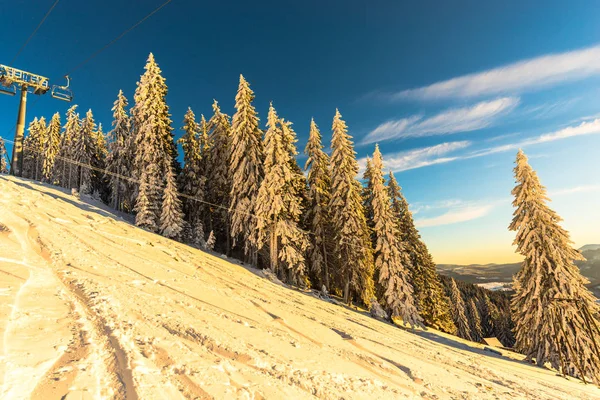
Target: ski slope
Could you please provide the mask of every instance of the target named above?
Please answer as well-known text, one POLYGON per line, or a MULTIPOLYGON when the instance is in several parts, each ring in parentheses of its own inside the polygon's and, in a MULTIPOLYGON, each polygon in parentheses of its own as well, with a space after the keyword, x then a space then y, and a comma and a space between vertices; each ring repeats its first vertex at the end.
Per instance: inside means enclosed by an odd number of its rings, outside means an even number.
POLYGON ((523 362, 522 356, 504 351, 502 356, 483 350, 483 346, 432 330, 411 331, 374 320, 365 314, 265 280, 261 272, 136 228, 108 208, 91 200, 79 200, 59 189, 0 174, 0 399, 112 399, 342 399, 600 399, 600 389, 523 362))

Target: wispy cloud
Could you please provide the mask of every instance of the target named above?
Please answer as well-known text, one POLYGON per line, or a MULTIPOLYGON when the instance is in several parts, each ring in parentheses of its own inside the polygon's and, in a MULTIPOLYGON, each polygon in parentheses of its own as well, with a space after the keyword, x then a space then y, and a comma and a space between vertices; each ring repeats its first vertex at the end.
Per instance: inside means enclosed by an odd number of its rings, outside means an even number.
POLYGON ((493 208, 495 204, 486 204, 482 205, 473 205, 451 210, 439 216, 428 218, 416 219, 415 222, 416 226, 420 228, 453 224, 477 219, 488 215, 493 208))
POLYGON ((411 150, 406 152, 390 153, 384 155, 384 166, 393 171, 397 172, 443 163, 459 160, 471 159, 514 150, 531 146, 583 135, 600 134, 600 118, 590 122, 584 122, 576 126, 567 127, 562 129, 513 143, 486 148, 461 154, 448 156, 449 153, 469 147, 473 143, 468 141, 443 143, 439 145, 411 150))
POLYGON ((386 122, 378 126, 363 139, 361 143, 365 144, 394 139, 440 135, 472 131, 490 126, 499 116, 506 114, 515 108, 520 102, 519 97, 505 97, 493 100, 481 102, 469 107, 451 108, 431 117, 423 119, 419 114, 406 118, 386 122))
POLYGON ((584 185, 567 188, 556 190, 550 192, 550 196, 559 196, 579 193, 583 193, 600 192, 600 184, 592 184, 590 185, 584 185))
POLYGON ((524 60, 503 66, 480 72, 461 76, 435 83, 431 85, 402 91, 389 95, 390 99, 416 98, 421 99, 459 98, 495 95, 503 93, 517 93, 549 86, 569 81, 573 81, 600 74, 600 45, 588 48, 556 54, 551 54, 524 60))
MULTIPOLYGON (((426 166, 454 161, 457 157, 445 156, 455 151, 469 147, 472 143, 469 141, 458 141, 443 143, 433 146, 394 153, 389 153, 384 156, 384 168, 395 172, 418 168, 426 166)), ((366 164, 366 156, 358 161, 362 175, 366 164)))

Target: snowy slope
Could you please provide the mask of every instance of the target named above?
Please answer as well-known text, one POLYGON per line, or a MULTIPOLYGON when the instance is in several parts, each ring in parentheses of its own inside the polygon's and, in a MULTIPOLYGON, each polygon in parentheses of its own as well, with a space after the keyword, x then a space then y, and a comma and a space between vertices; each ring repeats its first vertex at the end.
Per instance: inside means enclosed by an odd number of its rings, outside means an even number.
POLYGON ((328 398, 385 399, 412 398, 447 399, 600 399, 600 389, 521 362, 522 356, 504 351, 504 357, 483 350, 482 346, 431 330, 413 332, 373 320, 366 315, 278 285, 260 277, 259 272, 136 228, 98 203, 81 201, 58 189, 0 175, 0 327, 3 337, 0 347, 0 399, 59 399, 68 393, 75 398, 182 399, 280 399, 328 398))

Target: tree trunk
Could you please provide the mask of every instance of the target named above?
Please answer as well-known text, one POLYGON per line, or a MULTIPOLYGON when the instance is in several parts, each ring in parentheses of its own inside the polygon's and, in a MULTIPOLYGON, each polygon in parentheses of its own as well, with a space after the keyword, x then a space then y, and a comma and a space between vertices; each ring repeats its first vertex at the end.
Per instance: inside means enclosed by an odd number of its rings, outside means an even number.
POLYGON ((346 303, 348 303, 349 297, 349 289, 350 283, 349 272, 345 278, 344 288, 343 301, 346 303))
POLYGON ((326 244, 324 239, 323 241, 323 245, 324 265, 324 280, 327 291, 329 294, 330 289, 329 282, 329 268, 327 258, 326 244))
POLYGON ((270 240, 270 265, 271 271, 275 273, 277 272, 278 256, 277 241, 277 237, 275 232, 275 228, 271 231, 270 240))

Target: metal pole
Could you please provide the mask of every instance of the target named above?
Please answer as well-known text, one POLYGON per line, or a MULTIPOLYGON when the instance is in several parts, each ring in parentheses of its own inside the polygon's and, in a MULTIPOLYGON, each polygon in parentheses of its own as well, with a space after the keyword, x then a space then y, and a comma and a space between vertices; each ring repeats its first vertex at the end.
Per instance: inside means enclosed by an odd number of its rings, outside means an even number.
POLYGON ((27 97, 27 86, 22 84, 21 90, 21 94, 16 129, 13 146, 11 167, 10 171, 11 175, 18 176, 22 176, 23 156, 23 142, 25 126, 26 107, 27 97))

